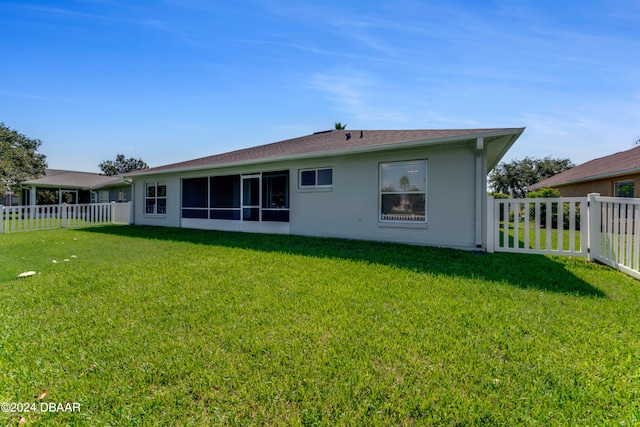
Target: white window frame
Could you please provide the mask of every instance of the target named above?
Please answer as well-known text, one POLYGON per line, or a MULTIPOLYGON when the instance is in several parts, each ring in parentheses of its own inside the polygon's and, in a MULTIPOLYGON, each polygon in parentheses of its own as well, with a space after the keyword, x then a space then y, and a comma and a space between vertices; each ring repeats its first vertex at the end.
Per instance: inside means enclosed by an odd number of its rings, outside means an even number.
POLYGON ((145 215, 152 216, 166 216, 167 200, 167 189, 166 182, 162 181, 151 181, 149 182, 145 182, 144 189, 144 198, 145 202, 144 205, 145 215), (165 200, 163 212, 158 212, 159 200, 165 200), (148 211, 147 202, 149 200, 154 200, 152 213, 148 211), (165 196, 158 196, 159 191, 158 190, 159 187, 164 187, 165 191, 165 196), (149 196, 149 190, 150 186, 155 188, 153 196, 149 196))
POLYGON ((333 187, 333 167, 320 167, 316 168, 300 169, 298 175, 298 179, 299 185, 297 186, 301 189, 329 189, 333 187), (323 185, 318 184, 318 175, 319 171, 323 171, 324 170, 331 170, 331 184, 321 184, 323 185), (302 174, 305 172, 315 172, 315 178, 314 180, 315 184, 309 185, 302 185, 302 174))
POLYGON ((381 224, 386 224, 403 225, 408 224, 427 224, 427 191, 428 161, 425 159, 418 159, 416 160, 412 160, 385 162, 379 164, 379 194, 378 215, 378 219, 381 224), (424 171, 425 177, 424 190, 403 190, 383 191, 383 167, 389 165, 411 164, 414 163, 420 163, 424 165, 424 171), (423 195, 425 203, 424 212, 424 216, 407 217, 406 219, 401 219, 401 215, 387 215, 383 214, 383 195, 392 195, 394 194, 403 195, 423 195))

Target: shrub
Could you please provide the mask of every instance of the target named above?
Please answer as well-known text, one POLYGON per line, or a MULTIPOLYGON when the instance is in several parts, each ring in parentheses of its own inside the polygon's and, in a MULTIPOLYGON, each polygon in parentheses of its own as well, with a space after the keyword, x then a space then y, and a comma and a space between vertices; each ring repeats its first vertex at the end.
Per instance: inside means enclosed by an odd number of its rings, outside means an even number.
MULTIPOLYGON (((542 188, 527 195, 528 198, 559 198, 560 194, 559 191, 551 188, 542 188)), ((570 223, 570 207, 571 203, 563 203, 563 216, 562 220, 564 229, 569 229, 570 223)), ((551 228, 558 229, 558 203, 552 203, 551 222, 551 228)), ((546 223, 547 219, 546 211, 548 203, 542 203, 540 206, 540 224, 542 228, 548 227, 546 223)), ((575 229, 580 230, 580 205, 577 205, 575 215, 575 229)), ((535 206, 530 206, 529 213, 531 219, 535 221, 535 206)))
POLYGON ((496 199, 507 199, 511 197, 507 194, 501 193, 495 193, 489 192, 488 195, 492 196, 496 199))
POLYGON ((528 198, 556 198, 560 197, 560 194, 558 190, 546 187, 529 193, 527 195, 528 198))

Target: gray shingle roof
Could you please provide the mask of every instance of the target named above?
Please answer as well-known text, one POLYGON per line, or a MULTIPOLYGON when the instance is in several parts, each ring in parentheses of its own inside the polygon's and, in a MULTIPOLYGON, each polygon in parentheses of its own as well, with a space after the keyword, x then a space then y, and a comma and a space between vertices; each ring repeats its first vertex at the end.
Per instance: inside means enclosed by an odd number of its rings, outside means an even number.
POLYGON ((105 176, 94 173, 73 171, 53 169, 46 169, 45 176, 37 179, 22 182, 21 185, 32 185, 40 187, 63 188, 76 188, 87 189, 101 187, 118 184, 125 184, 120 176, 105 176))
POLYGON ((592 180, 640 172, 640 146, 628 150, 592 160, 532 185, 529 189, 534 190, 539 188, 560 186, 592 180))
POLYGON ((490 129, 421 130, 335 130, 315 133, 310 135, 282 141, 181 162, 128 173, 125 176, 143 175, 166 172, 185 170, 194 170, 231 164, 237 164, 284 159, 309 157, 390 148, 400 148, 404 145, 422 142, 428 144, 443 143, 471 139, 482 136, 488 137, 513 135, 514 139, 522 133, 525 128, 494 128, 490 129))

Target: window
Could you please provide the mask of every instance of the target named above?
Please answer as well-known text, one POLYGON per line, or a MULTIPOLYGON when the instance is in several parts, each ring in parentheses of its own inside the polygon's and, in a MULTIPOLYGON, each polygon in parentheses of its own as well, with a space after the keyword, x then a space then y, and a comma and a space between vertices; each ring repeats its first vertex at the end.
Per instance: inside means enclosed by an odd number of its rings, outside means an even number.
POLYGON ((634 198, 634 180, 628 180, 626 181, 619 181, 614 183, 615 189, 614 193, 615 197, 623 197, 634 198))
POLYGON ((319 169, 300 170, 300 187, 303 188, 326 187, 332 186, 332 168, 323 168, 319 169))
POLYGON ((385 222, 426 223, 426 175, 427 163, 424 159, 419 161, 384 163, 380 164, 380 220, 385 222))
POLYGON ((162 182, 147 182, 145 185, 145 213, 149 215, 166 215, 166 184, 162 182))

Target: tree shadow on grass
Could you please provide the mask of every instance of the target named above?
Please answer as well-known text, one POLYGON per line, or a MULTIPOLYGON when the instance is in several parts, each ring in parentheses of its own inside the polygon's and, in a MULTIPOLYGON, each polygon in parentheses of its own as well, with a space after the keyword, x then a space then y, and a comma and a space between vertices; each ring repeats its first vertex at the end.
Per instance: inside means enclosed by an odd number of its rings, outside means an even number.
POLYGON ((82 229, 83 232, 100 233, 131 238, 151 239, 270 252, 277 252, 307 256, 358 261, 390 266, 439 275, 466 277, 506 283, 522 288, 570 294, 580 296, 606 297, 605 293, 579 278, 565 268, 563 263, 542 255, 518 254, 505 253, 481 254, 468 251, 388 243, 328 238, 201 230, 178 228, 141 226, 106 226, 82 229))

